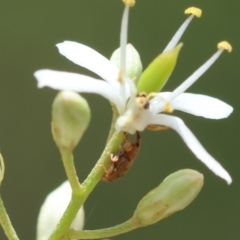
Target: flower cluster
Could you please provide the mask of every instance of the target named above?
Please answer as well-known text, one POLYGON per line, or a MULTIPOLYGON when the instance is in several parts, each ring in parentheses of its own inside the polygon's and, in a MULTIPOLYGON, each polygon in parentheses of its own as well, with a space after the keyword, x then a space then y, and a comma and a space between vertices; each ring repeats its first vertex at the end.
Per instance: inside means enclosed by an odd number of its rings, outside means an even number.
MULTIPOLYGON (((147 90, 149 86, 154 85, 153 80, 155 73, 149 75, 145 74, 153 65, 150 64, 148 68, 143 72, 139 80, 137 74, 129 75, 127 70, 141 65, 140 58, 137 52, 132 45, 127 44, 127 35, 129 10, 132 5, 134 5, 133 1, 125 1, 125 7, 122 20, 120 37, 119 62, 118 66, 93 49, 85 45, 75 42, 67 41, 57 44, 58 49, 61 54, 74 63, 91 71, 98 75, 102 80, 75 73, 50 70, 46 69, 35 72, 35 76, 38 82, 38 87, 42 87, 47 86, 59 90, 70 90, 78 92, 85 92, 98 94, 107 99, 116 106, 119 116, 115 124, 116 130, 127 132, 133 134, 137 131, 142 131, 147 128, 158 127, 168 127, 175 130, 194 154, 200 160, 217 175, 226 180, 229 185, 232 181, 230 176, 226 170, 207 152, 197 139, 180 118, 163 113, 172 113, 173 110, 178 110, 198 116, 213 119, 219 119, 228 117, 234 109, 232 107, 220 100, 212 97, 199 94, 184 93, 218 58, 225 49, 231 51, 231 46, 226 42, 219 43, 217 52, 210 57, 207 61, 179 86, 172 92, 159 92, 168 79, 171 73, 174 68, 178 53, 181 47, 178 43, 182 35, 193 18, 201 16, 201 10, 196 8, 189 8, 184 12, 190 15, 177 31, 161 55, 164 54, 172 54, 171 61, 171 68, 167 73, 161 86, 152 90, 147 90), (130 53, 133 53, 134 59, 131 64, 127 59, 131 58, 130 53), (147 80, 142 79, 143 74, 147 75, 147 80)), ((156 67, 161 71, 161 66, 156 67)), ((166 70, 163 66, 162 70, 166 70)))

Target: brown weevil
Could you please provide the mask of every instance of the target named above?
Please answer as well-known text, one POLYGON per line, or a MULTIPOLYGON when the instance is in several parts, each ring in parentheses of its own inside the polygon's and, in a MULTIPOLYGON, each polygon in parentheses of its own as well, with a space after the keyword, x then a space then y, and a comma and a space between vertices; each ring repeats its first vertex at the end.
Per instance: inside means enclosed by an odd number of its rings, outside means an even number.
POLYGON ((130 141, 128 137, 128 133, 124 132, 124 142, 120 149, 121 151, 119 155, 110 154, 111 158, 111 164, 107 170, 105 168, 105 173, 102 178, 102 181, 108 182, 112 182, 118 179, 124 175, 125 175, 128 170, 129 170, 138 154, 140 146, 141 137, 138 131, 136 133, 136 142, 134 143, 130 141))

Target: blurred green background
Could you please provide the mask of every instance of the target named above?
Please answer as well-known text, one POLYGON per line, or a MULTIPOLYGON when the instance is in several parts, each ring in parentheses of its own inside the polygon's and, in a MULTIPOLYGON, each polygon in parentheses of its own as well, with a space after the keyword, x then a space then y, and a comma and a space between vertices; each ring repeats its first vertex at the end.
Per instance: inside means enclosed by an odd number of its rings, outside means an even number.
MULTIPOLYGON (((240 239, 240 163, 239 128, 240 46, 240 1, 232 0, 170 0, 166 1, 148 0, 139 0, 130 13, 129 40, 140 52, 144 68, 158 54, 162 51, 179 26, 186 18, 183 13, 184 9, 190 6, 202 7, 203 15, 201 19, 194 19, 182 39, 184 43, 176 69, 165 89, 171 91, 177 86, 208 58, 215 52, 217 43, 227 39, 233 46, 233 54, 225 53, 201 79, 189 89, 189 92, 206 94, 223 100, 233 106, 235 110, 229 118, 217 121, 198 118, 187 114, 177 113, 211 154, 228 170, 234 182, 229 186, 200 163, 187 148, 179 136, 172 130, 160 132, 142 132, 142 144, 140 154, 130 172, 119 181, 110 184, 100 183, 85 204, 86 218, 85 229, 94 229, 112 226, 130 218, 140 198, 157 185, 169 174, 180 169, 187 168, 197 169, 205 175, 205 185, 198 198, 186 209, 154 225, 119 236, 113 239, 136 239, 141 240, 152 239, 177 240, 228 239, 235 240, 240 239)), ((32 72, 45 68, 83 73, 93 76, 90 72, 75 65, 59 54, 55 44, 68 39, 86 44, 108 57, 119 46, 119 34, 123 5, 120 0, 40 0, 9 0, 1 1, 0 16, 0 148, 5 160, 6 170, 4 181, 1 187, 1 194, 16 231, 21 239, 35 239, 36 222, 39 209, 46 195, 66 179, 58 151, 52 139, 50 131, 51 105, 57 92, 51 89, 38 89, 32 72)), ((101 97, 84 93, 92 109, 92 118, 90 126, 75 152, 76 164, 80 180, 84 180, 103 149, 111 120, 111 109, 109 103, 101 97)), ((0 240, 7 239, 0 229, 0 240)))

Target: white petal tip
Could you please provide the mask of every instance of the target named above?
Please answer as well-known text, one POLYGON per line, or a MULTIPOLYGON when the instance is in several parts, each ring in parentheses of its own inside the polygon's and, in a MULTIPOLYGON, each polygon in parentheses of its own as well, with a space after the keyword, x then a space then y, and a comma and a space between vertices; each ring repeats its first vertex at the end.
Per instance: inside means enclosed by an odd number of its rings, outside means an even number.
POLYGON ((59 43, 55 45, 58 49, 59 49, 59 48, 62 43, 59 43))
POLYGON ((42 70, 38 70, 40 71, 36 71, 34 74, 34 78, 35 77, 38 83, 37 84, 38 89, 39 88, 43 88, 45 85, 46 87, 46 85, 42 78, 42 70))
POLYGON ((214 119, 220 119, 227 118, 233 111, 233 107, 226 103, 216 98, 200 94, 184 93, 182 93, 173 100, 171 104, 172 107, 177 110, 183 111, 196 116, 201 116, 205 118, 214 119))
POLYGON ((228 117, 233 111, 233 107, 229 105, 228 106, 226 109, 226 117, 228 117))
POLYGON ((60 43, 55 44, 58 49, 59 53, 67 58, 71 61, 75 62, 76 61, 76 57, 75 55, 77 50, 80 45, 81 47, 81 44, 76 42, 70 41, 64 41, 60 43), (74 57, 74 59, 71 59, 71 57, 74 57))
POLYGON ((223 119, 229 117, 229 116, 233 111, 233 107, 223 102, 221 102, 221 108, 216 108, 212 110, 212 114, 208 116, 202 116, 210 119, 212 118, 213 119, 223 119))
POLYGON ((231 179, 226 183, 229 185, 232 183, 232 179, 231 179))
POLYGON ((182 138, 183 140, 196 157, 203 163, 215 174, 226 181, 229 185, 230 183, 231 185, 232 179, 228 172, 223 168, 221 164, 212 157, 204 148, 193 134, 184 123, 182 120, 176 117, 166 115, 162 114, 158 114, 152 118, 152 124, 156 124, 170 127, 171 128, 178 132, 178 133, 182 138))
POLYGON ((69 41, 64 41, 60 43, 55 44, 57 45, 55 46, 59 49, 61 49, 59 48, 68 42, 69 41))
POLYGON ((228 172, 219 164, 220 165, 220 169, 218 168, 219 169, 211 168, 209 167, 210 170, 214 172, 217 176, 226 181, 226 182, 229 186, 232 182, 232 179, 228 172))
POLYGON ((37 87, 39 88, 43 88, 44 86, 45 85, 40 82, 38 82, 37 87))
POLYGON ((226 174, 228 175, 223 178, 227 183, 229 186, 232 182, 232 179, 230 175, 228 174, 226 174))

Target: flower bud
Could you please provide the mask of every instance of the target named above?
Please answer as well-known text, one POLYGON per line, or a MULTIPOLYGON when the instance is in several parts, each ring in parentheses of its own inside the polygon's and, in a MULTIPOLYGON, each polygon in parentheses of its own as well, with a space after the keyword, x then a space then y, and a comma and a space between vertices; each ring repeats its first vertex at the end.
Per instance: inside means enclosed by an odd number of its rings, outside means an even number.
MULTIPOLYGON (((68 181, 66 181, 47 196, 40 210, 39 217, 38 215, 37 232, 37 240, 47 240, 52 233, 55 228, 60 220, 70 201, 71 197, 71 193, 72 193, 70 185, 68 181)), ((81 230, 83 229, 84 221, 84 211, 82 207, 78 212, 75 218, 72 223, 70 228, 76 230, 81 230)))
POLYGON ((168 79, 173 71, 175 67, 178 56, 180 50, 183 45, 182 43, 179 43, 175 48, 168 51, 164 52, 154 59, 150 64, 144 71, 141 76, 138 83, 137 88, 138 93, 144 92, 148 94, 152 92, 159 92, 163 87, 166 83, 168 79))
POLYGON ((169 216, 174 213, 183 209, 187 206, 193 201, 200 191, 203 185, 203 175, 196 171, 188 169, 184 169, 176 172, 170 175, 157 187, 151 191, 145 196, 142 199, 139 203, 133 217, 138 223, 142 226, 153 224, 169 216))
POLYGON ((0 187, 3 180, 5 171, 5 167, 4 160, 1 153, 0 154, 0 187))
POLYGON ((52 110, 52 132, 54 140, 59 148, 62 150, 68 149, 66 150, 72 151, 78 143, 82 136, 88 126, 90 119, 90 109, 86 100, 78 94, 74 92, 68 91, 61 91, 56 97, 53 103, 52 110))
MULTIPOLYGON (((137 81, 139 78, 142 72, 143 66, 142 68, 142 64, 139 53, 137 51, 133 46, 132 44, 127 44, 126 49, 126 76, 135 81, 137 81)), ((111 62, 114 63, 120 70, 120 48, 118 48, 118 49, 114 51, 110 59, 111 62)))

